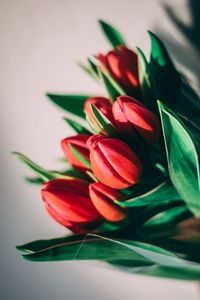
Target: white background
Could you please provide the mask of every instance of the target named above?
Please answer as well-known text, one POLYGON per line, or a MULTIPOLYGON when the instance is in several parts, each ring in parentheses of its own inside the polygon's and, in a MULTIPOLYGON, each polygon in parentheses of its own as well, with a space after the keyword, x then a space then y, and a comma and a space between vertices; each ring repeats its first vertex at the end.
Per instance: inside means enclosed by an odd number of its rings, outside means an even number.
MULTIPOLYGON (((193 65, 197 73, 199 67, 194 53, 185 40, 166 15, 162 6, 162 2, 154 0, 98 0, 0 0, 1 62, 0 74, 1 84, 1 116, 0 120, 1 136, 1 210, 0 214, 1 242, 0 258, 1 270, 0 291, 2 300, 11 300, 16 299, 25 300, 39 300, 54 299, 58 300, 113 299, 130 299, 179 300, 198 299, 197 286, 193 283, 175 281, 135 276, 77 262, 43 263, 35 264, 21 260, 19 252, 15 251, 15 245, 24 243, 34 239, 55 237, 63 234, 67 231, 52 220, 45 212, 40 196, 39 188, 27 185, 23 180, 23 176, 28 173, 27 169, 23 166, 9 153, 14 150, 19 150, 46 168, 60 167, 58 159, 61 154, 59 141, 71 133, 69 129, 62 119, 64 113, 52 105, 44 95, 46 91, 57 92, 85 92, 97 95, 104 92, 76 66, 76 61, 83 61, 88 55, 109 50, 108 46, 99 29, 96 20, 100 18, 107 20, 121 29, 132 47, 139 46, 148 50, 149 42, 146 30, 150 29, 160 34, 166 42, 173 55, 177 52, 177 45, 181 55, 189 58, 189 66, 193 65)), ((186 1, 166 1, 173 6, 176 12, 186 23, 190 22, 186 1)), ((188 74, 193 83, 198 83, 191 71, 188 74)), ((180 57, 177 57, 180 68, 184 69, 180 57)))

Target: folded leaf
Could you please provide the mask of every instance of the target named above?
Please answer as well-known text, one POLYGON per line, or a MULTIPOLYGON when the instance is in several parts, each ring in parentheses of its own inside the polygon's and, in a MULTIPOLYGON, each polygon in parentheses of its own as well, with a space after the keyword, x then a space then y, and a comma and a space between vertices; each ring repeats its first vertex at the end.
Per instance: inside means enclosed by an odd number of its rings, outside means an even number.
POLYGON ((196 216, 200 214, 200 178, 199 159, 195 143, 190 132, 189 133, 187 129, 175 113, 170 110, 159 101, 159 107, 162 124, 163 132, 164 137, 168 163, 169 173, 171 179, 176 189, 182 198, 186 203, 188 207, 196 216))
POLYGON ((119 133, 112 123, 106 118, 103 114, 95 105, 91 104, 91 108, 94 115, 96 119, 99 124, 99 125, 109 136, 114 137, 119 137, 119 133))
POLYGON ((179 258, 171 252, 159 247, 144 243, 119 239, 115 240, 97 235, 89 234, 84 240, 80 240, 62 243, 62 241, 47 248, 34 253, 23 255, 26 260, 42 262, 40 261, 80 260, 99 260, 108 262, 111 264, 128 272, 145 275, 157 276, 171 278, 193 280, 200 280, 200 266, 199 264, 184 260, 179 258))
POLYGON ((91 167, 90 162, 76 149, 73 145, 69 143, 69 147, 70 149, 79 161, 88 168, 90 169, 91 167))

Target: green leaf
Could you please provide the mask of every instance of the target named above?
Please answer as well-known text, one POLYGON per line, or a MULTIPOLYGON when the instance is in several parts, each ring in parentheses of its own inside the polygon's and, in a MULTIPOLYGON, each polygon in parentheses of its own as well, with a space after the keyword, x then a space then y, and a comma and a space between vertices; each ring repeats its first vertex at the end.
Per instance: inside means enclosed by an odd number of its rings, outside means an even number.
POLYGON ((38 177, 31 177, 25 176, 25 181, 29 183, 37 185, 41 185, 44 181, 44 180, 38 177))
POLYGON ((200 215, 200 178, 199 163, 199 159, 195 144, 190 133, 175 113, 170 110, 160 102, 158 102, 162 125, 165 144, 167 155, 168 164, 169 172, 170 177, 176 189, 182 198, 186 203, 188 207, 196 216, 200 215))
POLYGON ((78 64, 82 69, 83 70, 91 77, 97 81, 99 81, 99 78, 98 69, 95 63, 89 58, 86 60, 88 61, 88 65, 86 65, 82 63, 78 63, 78 64))
POLYGON ((117 130, 107 118, 102 113, 95 105, 91 104, 90 103, 92 112, 94 115, 94 116, 99 124, 100 127, 110 136, 115 137, 119 137, 119 132, 117 130))
POLYGON ((156 99, 160 99, 163 103, 167 104, 172 109, 175 105, 179 94, 180 88, 181 79, 180 75, 175 68, 171 59, 168 54, 166 49, 164 45, 156 35, 151 32, 149 32, 151 43, 151 47, 150 70, 150 74, 156 99))
POLYGON ((104 70, 103 73, 100 69, 99 71, 99 76, 102 81, 109 96, 113 102, 115 101, 117 97, 121 95, 125 95, 126 93, 119 85, 111 76, 107 70, 104 70))
POLYGON ((43 182, 49 181, 49 180, 57 178, 66 178, 67 176, 58 172, 52 171, 47 170, 43 168, 36 164, 27 157, 24 155, 18 152, 12 152, 12 154, 16 155, 18 159, 26 165, 35 173, 41 178, 43 182))
POLYGON ((81 124, 74 120, 70 118, 64 118, 65 121, 74 129, 76 133, 81 134, 89 134, 92 132, 89 132, 87 128, 86 128, 81 124))
POLYGON ((180 199, 180 195, 178 194, 170 180, 166 180, 152 189, 151 189, 147 192, 143 194, 138 195, 132 198, 130 198, 123 202, 118 201, 117 204, 121 206, 122 207, 136 207, 149 205, 157 203, 161 203, 169 200, 172 201, 178 200, 180 199))
POLYGON ((91 167, 90 162, 76 149, 73 145, 69 143, 69 147, 78 160, 88 168, 90 169, 91 167))
POLYGON ((24 252, 30 253, 34 253, 40 251, 47 250, 45 249, 51 248, 58 245, 62 245, 67 243, 79 240, 82 240, 84 237, 84 235, 72 235, 64 237, 51 239, 44 239, 35 241, 22 245, 16 246, 16 250, 17 249, 24 252))
POLYGON ((122 45, 120 46, 125 46, 125 42, 123 37, 122 36, 119 32, 119 31, 109 24, 101 20, 99 20, 99 24, 104 34, 110 43, 112 47, 116 48, 117 46, 122 45))
POLYGON ((191 214, 185 206, 176 206, 178 207, 173 207, 164 211, 150 219, 146 222, 144 226, 150 226, 148 225, 154 226, 156 226, 155 225, 160 227, 161 225, 167 227, 172 224, 175 224, 183 220, 186 220, 184 219, 192 216, 191 214))
POLYGON ((155 93, 152 86, 152 79, 150 75, 150 66, 144 54, 141 49, 137 47, 138 60, 139 70, 139 77, 142 94, 142 101, 146 107, 155 112, 158 113, 158 111, 155 93))
POLYGON ((47 95, 51 101, 66 111, 76 115, 77 116, 83 118, 85 118, 85 115, 83 110, 84 106, 84 103, 87 99, 92 97, 93 96, 85 95, 63 95, 51 94, 47 94, 47 95))
POLYGON ((88 63, 90 67, 91 73, 92 71, 93 77, 97 80, 99 80, 99 74, 97 65, 93 62, 91 58, 88 58, 88 63))
POLYGON ((60 241, 56 244, 50 245, 47 248, 41 249, 37 252, 23 255, 23 258, 27 260, 40 262, 45 261, 79 260, 97 260, 106 261, 120 268, 123 266, 123 270, 139 274, 171 278, 193 280, 200 280, 200 266, 199 264, 184 260, 179 258, 171 252, 159 247, 149 244, 133 241, 119 239, 115 240, 97 235, 89 234, 83 241, 79 236, 76 240, 68 242, 60 241))

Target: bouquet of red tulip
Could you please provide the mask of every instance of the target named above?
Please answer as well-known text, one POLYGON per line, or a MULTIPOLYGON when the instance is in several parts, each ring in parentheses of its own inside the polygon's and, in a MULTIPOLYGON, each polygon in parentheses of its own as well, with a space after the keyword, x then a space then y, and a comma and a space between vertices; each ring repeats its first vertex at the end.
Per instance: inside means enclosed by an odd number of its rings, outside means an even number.
POLYGON ((70 167, 62 172, 45 170, 20 153, 15 153, 19 159, 32 169, 38 177, 28 178, 29 182, 40 184, 42 200, 47 211, 52 218, 70 230, 73 234, 58 238, 36 241, 16 247, 24 252, 23 257, 29 261, 92 260, 99 260, 134 273, 191 280, 200 280, 200 131, 200 100, 183 75, 177 71, 163 44, 155 34, 149 32, 151 44, 150 58, 148 60, 140 48, 135 51, 128 49, 124 40, 117 30, 107 23, 100 21, 100 26, 113 48, 107 55, 99 54, 87 59, 87 65, 80 64, 84 71, 105 87, 108 96, 68 95, 47 94, 48 98, 67 112, 65 120, 75 131, 76 135, 61 140, 61 148, 70 167))

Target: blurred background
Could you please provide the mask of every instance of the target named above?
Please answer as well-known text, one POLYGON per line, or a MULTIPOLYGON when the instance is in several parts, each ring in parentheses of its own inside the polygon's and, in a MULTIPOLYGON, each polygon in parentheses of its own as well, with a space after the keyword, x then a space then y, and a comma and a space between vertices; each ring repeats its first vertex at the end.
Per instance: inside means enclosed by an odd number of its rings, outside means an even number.
POLYGON ((102 89, 79 69, 76 62, 83 61, 89 55, 110 50, 98 27, 97 19, 101 18, 115 25, 125 36, 130 47, 140 46, 148 54, 149 44, 147 29, 152 30, 162 38, 181 72, 185 73, 194 87, 199 93, 200 81, 200 17, 200 0, 175 0, 171 1, 147 0, 72 0, 0 0, 0 35, 1 43, 0 54, 1 66, 0 70, 1 86, 0 90, 1 110, 0 124, 1 136, 0 166, 1 174, 1 202, 0 219, 1 249, 0 253, 1 275, 0 287, 2 300, 18 299, 23 300, 47 300, 55 299, 59 300, 112 299, 159 299, 194 300, 199 299, 197 285, 193 283, 131 275, 114 270, 80 262, 38 263, 25 262, 20 257, 20 253, 15 250, 15 246, 35 239, 56 237, 65 234, 66 230, 52 220, 45 211, 40 196, 39 187, 27 185, 23 180, 23 176, 30 173, 11 155, 11 151, 16 150, 25 154, 46 168, 62 167, 58 160, 61 155, 59 142, 63 138, 72 133, 63 120, 64 113, 51 104, 45 96, 45 92, 83 92, 96 95, 103 94, 102 89))

